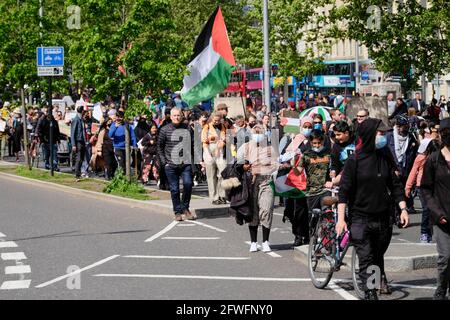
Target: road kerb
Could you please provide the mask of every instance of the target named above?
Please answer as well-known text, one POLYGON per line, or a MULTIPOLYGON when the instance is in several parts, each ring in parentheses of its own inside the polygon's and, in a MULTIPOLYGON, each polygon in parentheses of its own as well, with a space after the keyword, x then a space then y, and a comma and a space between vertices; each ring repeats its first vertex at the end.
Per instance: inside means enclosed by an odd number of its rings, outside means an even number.
MULTIPOLYGON (((429 253, 431 254, 408 256, 385 256, 385 270, 389 272, 408 272, 418 270, 433 268, 437 268, 437 253, 429 253)), ((295 247, 295 252, 294 256, 296 260, 301 262, 307 265, 308 261, 308 245, 303 245, 305 246, 295 247)), ((351 264, 351 251, 347 253, 347 254, 344 260, 345 264, 341 269, 350 270, 351 264)), ((404 245, 410 245, 409 243, 404 245)))

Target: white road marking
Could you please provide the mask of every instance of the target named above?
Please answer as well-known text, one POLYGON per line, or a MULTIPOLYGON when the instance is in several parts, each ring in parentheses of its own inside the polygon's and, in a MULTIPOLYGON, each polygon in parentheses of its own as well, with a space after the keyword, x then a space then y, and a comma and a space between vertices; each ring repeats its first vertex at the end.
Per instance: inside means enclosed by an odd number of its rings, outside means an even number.
POLYGON ((196 260, 194 259, 205 260, 248 260, 251 258, 249 257, 211 257, 191 256, 155 256, 135 255, 131 255, 127 256, 123 256, 126 258, 134 258, 155 259, 185 259, 189 260, 191 259, 196 260))
POLYGON ((150 242, 156 239, 165 233, 169 231, 176 225, 177 225, 178 221, 173 221, 165 228, 156 234, 144 241, 146 242, 150 242))
POLYGON ((312 281, 308 278, 276 278, 254 277, 242 277, 220 276, 213 276, 191 275, 173 275, 151 274, 97 274, 96 277, 113 277, 136 278, 162 278, 185 279, 194 279, 217 280, 226 280, 249 281, 284 282, 307 282, 312 281))
POLYGON ((407 243, 411 243, 413 242, 404 239, 393 237, 393 239, 400 241, 402 241, 407 243))
POLYGON ((29 265, 19 265, 15 266, 9 266, 5 267, 5 274, 20 274, 31 273, 31 269, 29 265))
POLYGON ((31 280, 15 280, 13 281, 6 281, 1 285, 0 290, 23 289, 28 289, 31 283, 31 280))
POLYGON ((336 281, 330 281, 330 283, 328 285, 329 288, 346 300, 360 300, 351 294, 336 284, 336 281))
MULTIPOLYGON (((264 252, 267 254, 275 258, 279 258, 282 257, 282 256, 276 253, 271 251, 272 252, 264 252)), ((257 246, 258 250, 262 251, 262 247, 259 243, 257 246)), ((246 241, 246 244, 250 245, 251 243, 250 241, 246 241)))
POLYGON ((4 260, 22 260, 27 259, 24 253, 22 252, 10 252, 8 253, 2 253, 1 255, 1 259, 4 260))
POLYGON ((57 282, 66 278, 71 277, 82 272, 90 269, 105 263, 116 258, 120 256, 121 255, 114 255, 99 261, 95 263, 75 271, 60 277, 54 279, 36 286, 36 288, 42 288, 57 282))
POLYGON ((393 283, 389 285, 393 287, 400 287, 416 289, 421 289, 436 290, 436 287, 424 286, 419 286, 411 285, 399 284, 393 283))
POLYGON ((201 222, 195 221, 191 221, 192 223, 203 226, 207 228, 209 228, 217 231, 220 232, 224 233, 228 231, 226 231, 221 229, 201 222))
POLYGON ((184 223, 181 223, 177 224, 177 227, 192 226, 196 226, 196 224, 188 224, 184 223))
POLYGON ((4 242, 0 242, 0 248, 8 248, 17 247, 17 244, 15 242, 11 241, 2 241, 4 242))
POLYGON ((284 216, 284 214, 273 212, 273 215, 280 216, 284 216))
POLYGON ((168 240, 217 240, 221 238, 217 237, 164 237, 161 239, 168 240))

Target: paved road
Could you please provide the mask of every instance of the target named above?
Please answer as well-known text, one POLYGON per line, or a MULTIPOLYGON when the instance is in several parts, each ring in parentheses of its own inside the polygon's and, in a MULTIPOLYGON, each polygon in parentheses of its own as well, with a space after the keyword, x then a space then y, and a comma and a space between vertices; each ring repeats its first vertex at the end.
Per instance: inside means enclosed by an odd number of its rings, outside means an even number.
MULTIPOLYGON (((71 194, 53 187, 44 187, 36 183, 20 182, 0 175, 0 299, 207 299, 218 300, 241 299, 271 299, 278 300, 295 299, 332 300, 355 299, 353 291, 347 283, 351 276, 343 270, 335 275, 335 285, 325 290, 316 290, 310 283, 306 266, 296 260, 291 244, 293 239, 288 223, 282 224, 280 214, 276 215, 271 237, 273 252, 269 254, 260 251, 252 254, 248 252, 248 232, 246 227, 236 225, 233 219, 228 217, 198 220, 194 223, 188 222, 174 223, 171 216, 109 201, 71 194)), ((389 275, 396 285, 396 292, 386 299, 427 299, 432 295, 435 284, 434 271, 426 271, 389 275)))

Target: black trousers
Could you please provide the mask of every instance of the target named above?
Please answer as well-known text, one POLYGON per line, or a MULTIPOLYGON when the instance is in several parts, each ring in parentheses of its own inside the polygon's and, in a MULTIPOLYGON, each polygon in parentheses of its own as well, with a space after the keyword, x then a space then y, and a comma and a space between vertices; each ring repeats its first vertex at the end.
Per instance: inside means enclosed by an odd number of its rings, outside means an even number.
POLYGON ((308 225, 309 221, 308 216, 308 206, 306 198, 302 198, 298 199, 285 198, 285 205, 284 216, 288 218, 292 225, 292 233, 296 236, 308 240, 309 238, 308 225))
POLYGON ((86 156, 86 147, 85 143, 81 142, 76 142, 76 146, 77 152, 76 151, 75 170, 75 174, 77 178, 81 177, 81 168, 86 156))
POLYGON ((437 290, 445 295, 450 285, 450 235, 442 230, 437 226, 435 229, 438 256, 437 265, 438 274, 437 281, 437 290))
POLYGON ((105 161, 106 177, 108 179, 112 179, 114 176, 115 172, 117 168, 117 164, 114 153, 112 150, 104 150, 102 153, 103 157, 105 161))
POLYGON ((125 175, 126 169, 126 154, 125 149, 114 149, 114 151, 118 166, 122 169, 122 170, 125 175))
POLYGON ((380 284, 382 274, 384 276, 384 255, 388 248, 392 237, 392 226, 391 213, 387 212, 373 217, 371 216, 353 216, 350 227, 351 241, 355 248, 359 261, 359 275, 363 285, 363 290, 376 289, 376 288, 367 288, 368 283, 367 282, 372 273, 373 272, 368 272, 368 267, 377 266, 380 272, 376 276, 380 278, 376 279, 380 284))

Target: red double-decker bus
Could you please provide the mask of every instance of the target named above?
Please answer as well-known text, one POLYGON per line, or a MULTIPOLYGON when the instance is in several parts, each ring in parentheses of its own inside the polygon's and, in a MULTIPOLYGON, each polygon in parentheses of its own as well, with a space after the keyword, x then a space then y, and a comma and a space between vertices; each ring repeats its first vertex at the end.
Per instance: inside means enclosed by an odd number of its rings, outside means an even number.
POLYGON ((263 68, 253 68, 255 69, 241 70, 237 70, 232 73, 230 82, 228 86, 223 93, 224 95, 233 96, 240 96, 245 97, 253 91, 258 91, 262 90, 263 86, 263 68))

